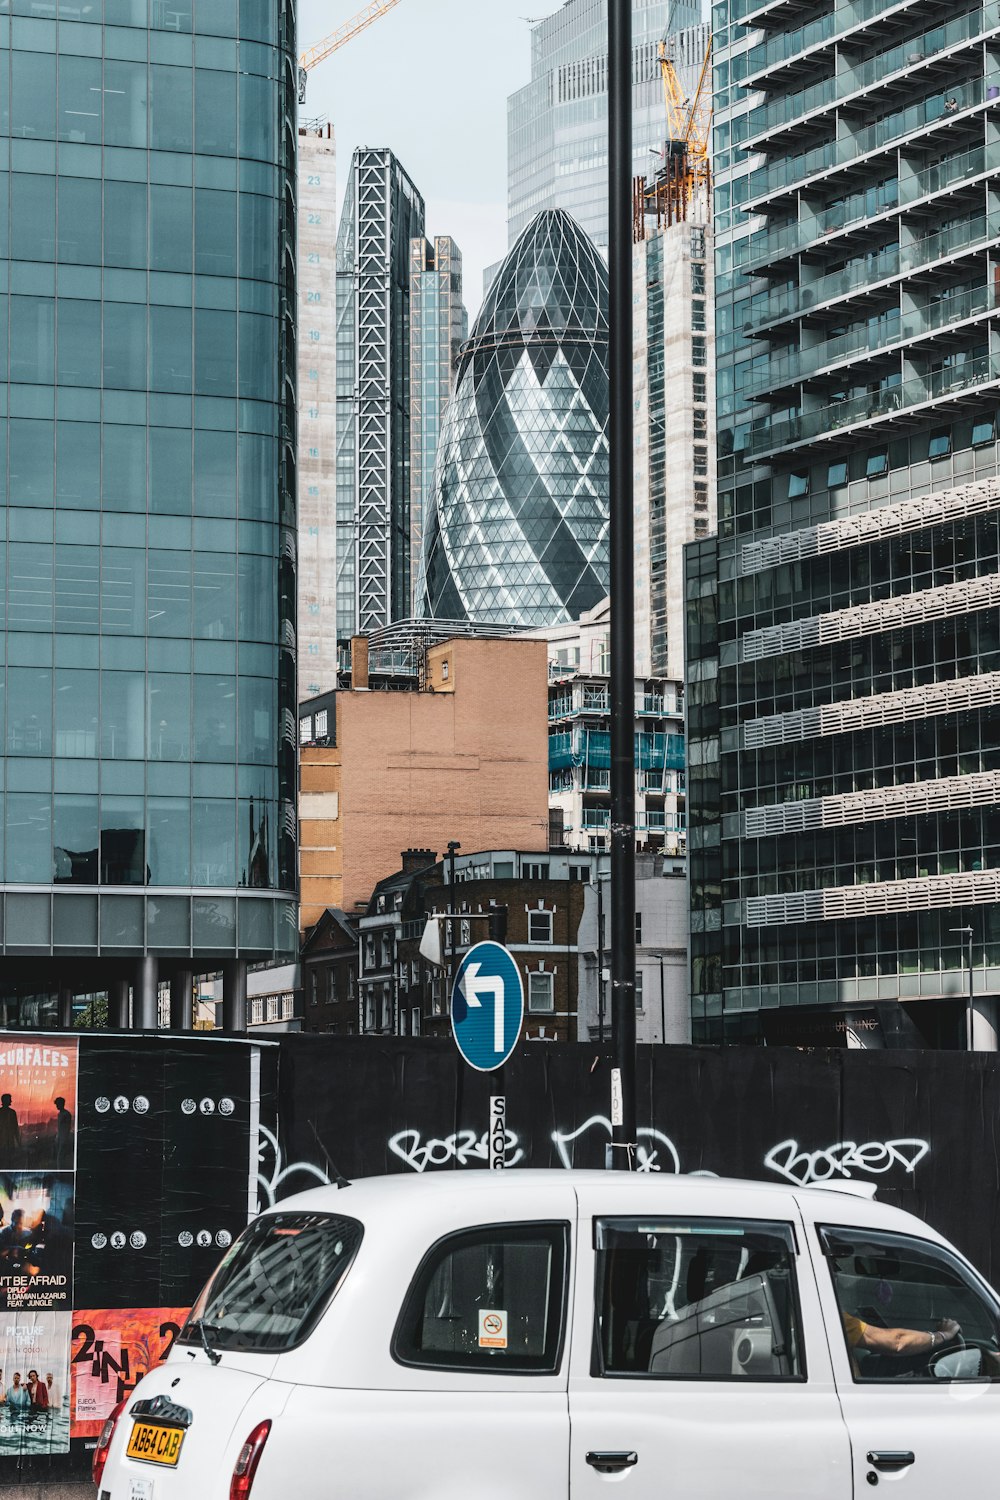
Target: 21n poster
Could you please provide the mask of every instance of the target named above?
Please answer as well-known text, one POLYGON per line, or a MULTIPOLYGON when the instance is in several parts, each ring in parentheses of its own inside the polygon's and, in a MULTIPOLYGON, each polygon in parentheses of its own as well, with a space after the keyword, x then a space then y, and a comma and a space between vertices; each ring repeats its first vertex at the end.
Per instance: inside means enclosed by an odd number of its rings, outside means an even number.
POLYGON ((72 1438, 96 1437, 114 1406, 131 1392, 142 1377, 166 1359, 188 1315, 188 1308, 76 1310, 73 1318, 72 1341, 72 1438))

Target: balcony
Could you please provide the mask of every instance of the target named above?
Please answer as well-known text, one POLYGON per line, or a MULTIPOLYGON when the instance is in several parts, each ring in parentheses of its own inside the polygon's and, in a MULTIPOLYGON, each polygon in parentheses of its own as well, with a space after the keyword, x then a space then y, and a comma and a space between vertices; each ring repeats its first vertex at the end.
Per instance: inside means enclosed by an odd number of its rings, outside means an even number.
POLYGON ((805 412, 795 417, 761 425, 748 433, 746 453, 756 456, 805 442, 884 417, 892 418, 907 410, 944 398, 950 398, 1000 380, 1000 355, 987 355, 935 371, 874 393, 867 393, 805 412))
POLYGON ((824 304, 842 299, 857 291, 867 291, 881 283, 928 266, 937 261, 991 242, 1000 232, 1000 212, 989 215, 979 214, 910 242, 900 248, 889 247, 875 255, 862 258, 838 271, 776 294, 749 308, 751 315, 743 326, 743 332, 751 335, 765 326, 795 318, 824 304))
POLYGON ((922 63, 940 60, 941 54, 982 37, 1000 27, 1000 4, 992 0, 989 4, 902 42, 888 50, 796 92, 763 104, 750 112, 747 149, 759 151, 763 139, 770 133, 800 121, 806 116, 829 108, 857 93, 892 81, 893 75, 911 72, 922 63))
POLYGON ((987 99, 994 101, 1000 99, 1000 83, 992 75, 990 80, 976 79, 948 88, 892 114, 853 134, 826 143, 794 156, 781 158, 751 173, 749 202, 743 206, 748 212, 761 211, 756 206, 770 197, 787 191, 807 180, 836 167, 850 164, 926 127, 953 121, 965 111, 979 106, 987 99), (946 107, 952 99, 954 107, 946 107))
POLYGON ((984 286, 945 297, 923 308, 913 309, 886 323, 879 329, 864 324, 842 336, 811 346, 784 358, 771 361, 747 387, 748 394, 755 395, 796 383, 818 373, 877 354, 890 352, 908 342, 957 325, 997 308, 997 297, 993 287, 984 286))
POLYGON ((886 11, 903 8, 911 0, 854 0, 850 4, 838 6, 830 13, 817 18, 791 31, 784 32, 751 49, 748 58, 745 84, 748 89, 759 88, 759 79, 766 72, 867 24, 886 11))

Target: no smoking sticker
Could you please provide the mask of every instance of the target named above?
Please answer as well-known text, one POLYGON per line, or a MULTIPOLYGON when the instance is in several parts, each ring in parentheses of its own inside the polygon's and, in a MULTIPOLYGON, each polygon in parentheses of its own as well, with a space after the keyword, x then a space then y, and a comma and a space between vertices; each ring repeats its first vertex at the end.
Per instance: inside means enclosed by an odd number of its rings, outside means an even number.
POLYGON ((507 1314, 505 1310, 488 1310, 480 1309, 479 1314, 479 1347, 507 1349, 507 1314))

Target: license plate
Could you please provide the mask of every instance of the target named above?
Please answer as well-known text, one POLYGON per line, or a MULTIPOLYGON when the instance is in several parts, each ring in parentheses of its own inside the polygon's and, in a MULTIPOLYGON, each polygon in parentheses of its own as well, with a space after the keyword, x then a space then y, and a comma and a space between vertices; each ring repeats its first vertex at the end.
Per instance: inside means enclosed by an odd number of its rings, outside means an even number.
POLYGON ((184 1435, 183 1428, 139 1421, 135 1421, 126 1451, 126 1457, 150 1463, 173 1467, 177 1464, 184 1435))
POLYGON ((131 1479, 128 1500, 154 1500, 153 1480, 149 1479, 131 1479))

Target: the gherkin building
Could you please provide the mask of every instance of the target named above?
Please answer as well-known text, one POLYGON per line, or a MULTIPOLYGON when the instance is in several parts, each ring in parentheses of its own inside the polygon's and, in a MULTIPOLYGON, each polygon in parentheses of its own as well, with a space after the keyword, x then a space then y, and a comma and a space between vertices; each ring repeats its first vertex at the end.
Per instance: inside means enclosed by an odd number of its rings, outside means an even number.
POLYGON ((444 422, 438 454, 434 502, 425 525, 421 598, 423 614, 437 618, 482 620, 531 627, 574 619, 607 596, 609 580, 608 345, 608 283, 606 266, 591 241, 566 212, 542 211, 522 233, 499 270, 462 354, 455 392, 444 422))

